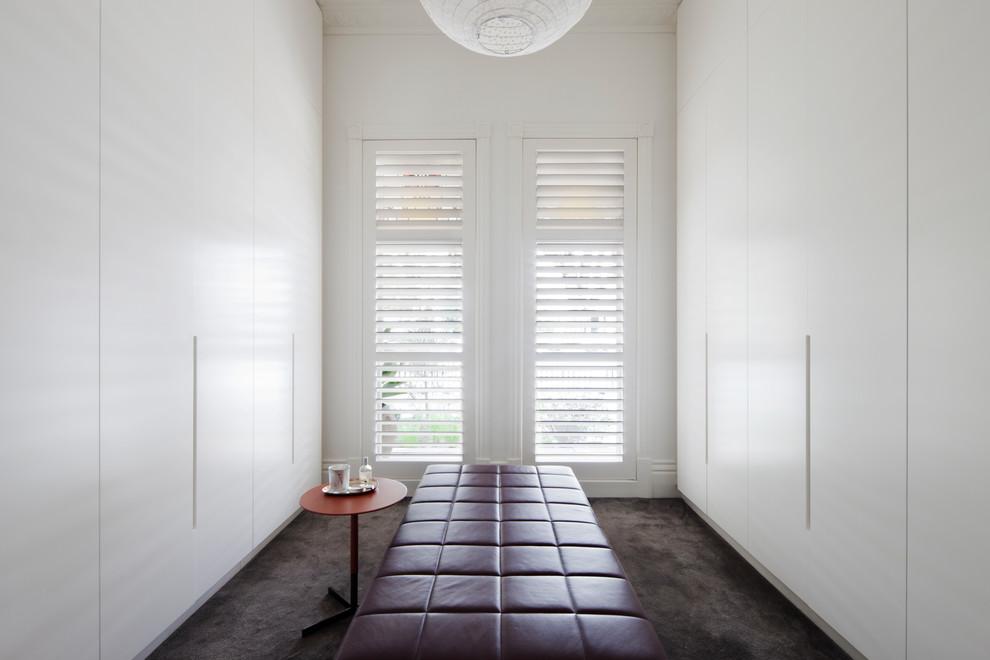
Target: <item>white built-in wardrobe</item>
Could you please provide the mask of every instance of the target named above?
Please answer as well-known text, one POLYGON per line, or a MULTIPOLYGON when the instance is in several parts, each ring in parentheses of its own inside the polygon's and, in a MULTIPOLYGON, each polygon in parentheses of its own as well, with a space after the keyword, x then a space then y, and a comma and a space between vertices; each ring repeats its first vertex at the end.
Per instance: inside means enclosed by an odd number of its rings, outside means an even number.
POLYGON ((0 536, 0 657, 130 659, 143 653, 298 511, 298 495, 320 479, 322 131, 322 19, 314 1, 138 0, 5 1, 0 26, 0 340, 0 536))
POLYGON ((989 531, 984 521, 990 501, 988 417, 990 354, 985 336, 990 316, 990 46, 983 33, 990 20, 990 5, 972 0, 684 0, 678 15, 678 484, 683 495, 746 554, 860 653, 870 658, 984 658, 990 645, 989 531))

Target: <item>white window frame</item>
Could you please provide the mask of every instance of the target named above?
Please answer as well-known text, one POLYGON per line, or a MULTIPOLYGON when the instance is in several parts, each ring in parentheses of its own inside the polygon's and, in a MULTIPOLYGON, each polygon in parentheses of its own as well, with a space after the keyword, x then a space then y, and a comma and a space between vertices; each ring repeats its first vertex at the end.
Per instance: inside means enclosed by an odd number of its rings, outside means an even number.
MULTIPOLYGON (((507 125, 503 157, 504 179, 491 173, 491 127, 487 123, 427 126, 400 126, 350 125, 347 136, 349 171, 352 183, 348 192, 348 252, 341 269, 361 279, 334 283, 340 312, 354 318, 347 335, 336 338, 360 349, 349 352, 349 360, 339 365, 338 378, 354 385, 353 390, 338 392, 346 397, 344 419, 334 423, 347 437, 333 443, 347 453, 326 457, 328 462, 358 461, 374 449, 373 385, 373 359, 369 359, 365 347, 374 326, 368 326, 369 300, 366 287, 374 281, 374 231, 369 237, 365 210, 363 146, 369 140, 473 140, 477 146, 477 203, 473 307, 475 352, 475 371, 470 384, 474 417, 465 430, 464 461, 483 463, 532 463, 525 451, 526 437, 523 387, 526 284, 523 226, 523 140, 541 138, 633 138, 637 144, 637 244, 632 252, 625 250, 627 273, 634 257, 636 278, 640 284, 654 281, 650 271, 666 267, 653 263, 652 212, 652 124, 542 124, 511 122, 507 125), (492 184, 501 190, 494 206, 500 211, 498 232, 491 226, 492 184), (489 251, 500 249, 500 272, 491 273, 489 251), (491 314, 492 280, 498 286, 498 316, 491 314), (495 426, 500 436, 495 446, 489 436, 495 426), (492 356, 493 338, 499 354, 492 356), (495 411, 489 401, 498 401, 495 411), (499 337, 491 337, 495 326, 499 337)), ((616 484, 605 487, 609 493, 648 494, 653 463, 639 427, 644 417, 640 400, 649 401, 655 388, 635 383, 635 399, 627 389, 625 400, 633 402, 635 420, 625 417, 626 449, 623 467, 574 464, 576 474, 587 483, 616 484)), ((383 463, 375 466, 378 475, 414 481, 422 476, 422 463, 383 463)), ((664 294, 638 287, 635 329, 639 338, 652 334, 649 302, 643 304, 644 297, 664 294)), ((636 362, 654 364, 656 350, 648 343, 638 346, 636 362)), ((640 369, 638 379, 649 376, 640 369)))
POLYGON ((518 329, 521 343, 516 368, 520 376, 518 399, 520 404, 517 445, 521 461, 530 464, 535 463, 535 368, 536 356, 534 335, 535 319, 535 200, 527 198, 536 187, 527 184, 524 164, 528 147, 546 140, 554 140, 556 145, 573 144, 579 149, 595 140, 624 142, 635 146, 628 157, 635 168, 635 174, 627 177, 627 220, 625 224, 625 285, 627 306, 625 312, 626 348, 624 352, 624 399, 625 403, 623 457, 621 462, 592 463, 562 459, 553 461, 571 466, 579 478, 586 481, 633 481, 648 478, 652 468, 649 459, 639 459, 644 454, 639 422, 640 394, 638 364, 642 317, 638 313, 640 295, 637 282, 649 280, 649 274, 639 258, 645 246, 649 246, 649 222, 641 223, 638 218, 649 216, 652 202, 649 183, 652 178, 652 124, 624 125, 576 125, 526 124, 518 122, 509 126, 509 181, 518 180, 518 197, 510 202, 520 207, 522 220, 519 225, 521 279, 518 283, 520 313, 513 322, 518 329))
MULTIPOLYGON (((422 130, 411 139, 396 139, 391 135, 410 135, 409 129, 361 129, 359 141, 355 140, 357 131, 352 131, 351 160, 362 174, 359 200, 351 199, 360 208, 361 228, 361 302, 361 349, 358 369, 361 394, 360 417, 354 426, 360 430, 355 457, 375 455, 375 279, 376 249, 379 238, 375 217, 375 154, 379 151, 440 151, 463 150, 465 155, 465 191, 463 225, 456 233, 441 228, 429 230, 388 230, 386 241, 401 242, 440 242, 457 239, 462 246, 464 262, 462 381, 464 413, 461 457, 456 462, 470 463, 478 461, 480 438, 479 405, 485 367, 478 349, 483 305, 479 277, 486 265, 479 260, 478 240, 483 190, 481 174, 488 171, 479 164, 487 161, 487 126, 480 125, 469 129, 435 129, 428 134, 422 130)), ((419 479, 425 465, 444 461, 426 457, 401 461, 377 461, 374 465, 377 474, 398 479, 419 479)))

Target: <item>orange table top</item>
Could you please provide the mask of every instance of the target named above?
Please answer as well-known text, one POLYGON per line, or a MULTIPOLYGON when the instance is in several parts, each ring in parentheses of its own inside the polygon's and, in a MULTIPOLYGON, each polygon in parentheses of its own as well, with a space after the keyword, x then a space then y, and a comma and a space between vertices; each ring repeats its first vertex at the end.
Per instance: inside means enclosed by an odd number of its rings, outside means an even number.
POLYGON ((395 480, 386 478, 376 477, 379 486, 370 493, 351 495, 326 495, 322 490, 327 484, 317 486, 305 492, 300 499, 300 506, 307 511, 327 515, 353 515, 366 513, 387 508, 399 502, 407 493, 406 486, 395 480))

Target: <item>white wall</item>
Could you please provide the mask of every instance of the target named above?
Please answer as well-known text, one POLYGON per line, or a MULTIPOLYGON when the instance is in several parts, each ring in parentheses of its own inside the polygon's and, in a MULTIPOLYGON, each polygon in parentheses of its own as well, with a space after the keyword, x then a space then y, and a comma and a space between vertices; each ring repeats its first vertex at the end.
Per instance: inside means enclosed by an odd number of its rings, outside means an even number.
MULTIPOLYGON (((646 240, 651 258, 641 265, 640 291, 647 292, 640 343, 641 386, 640 435, 643 447, 642 458, 652 459, 653 476, 639 474, 640 485, 655 478, 654 493, 672 493, 674 449, 674 201, 674 34, 570 35, 543 51, 520 58, 493 58, 473 53, 438 35, 330 35, 325 38, 325 321, 325 371, 324 460, 358 460, 360 389, 351 356, 360 348, 360 334, 352 322, 360 312, 360 268, 351 251, 360 232, 360 218, 349 216, 348 191, 360 184, 359 173, 348 171, 348 130, 353 126, 445 127, 489 123, 491 132, 490 240, 481 239, 480 248, 487 251, 495 281, 511 264, 518 245, 510 241, 521 221, 519 211, 510 207, 506 181, 508 132, 511 122, 609 125, 653 123, 652 215, 639 217, 640 240, 646 240)), ((519 406, 510 400, 508 324, 518 313, 519 301, 494 286, 487 318, 491 319, 490 373, 482 376, 493 395, 487 415, 491 454, 481 458, 494 461, 518 461, 519 406)))

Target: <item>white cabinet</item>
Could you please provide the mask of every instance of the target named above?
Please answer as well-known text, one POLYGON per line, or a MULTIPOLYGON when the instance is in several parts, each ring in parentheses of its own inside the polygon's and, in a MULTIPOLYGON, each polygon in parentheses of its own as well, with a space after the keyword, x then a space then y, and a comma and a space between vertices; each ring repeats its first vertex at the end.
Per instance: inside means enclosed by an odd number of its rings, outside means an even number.
POLYGON ((864 3, 811 0, 808 19, 808 197, 805 212, 808 222, 808 325, 811 338, 811 390, 810 441, 811 496, 807 603, 858 650, 871 659, 904 658, 905 620, 906 521, 907 253, 906 28, 903 0, 864 3))
POLYGON ((807 441, 806 337, 807 333, 807 89, 806 2, 802 1, 774 2, 749 32, 749 208, 749 338, 748 388, 749 406, 749 542, 746 549, 801 598, 807 593, 806 465, 807 441))
POLYGON ((1 494, 10 505, 0 509, 0 559, 7 568, 0 591, 0 655, 14 657, 130 658, 139 655, 297 509, 299 495, 320 477, 321 105, 322 20, 312 0, 235 3, 222 0, 58 2, 9 2, 0 25, 0 201, 0 336, 1 494), (266 463, 268 450, 281 452, 278 465, 266 463), (274 394, 255 387, 258 373, 274 394), (255 434, 255 412, 263 422, 255 434))
POLYGON ((100 404, 101 436, 101 647, 104 657, 133 657, 188 608, 193 599, 193 307, 195 176, 194 104, 189 89, 194 63, 191 50, 174 47, 186 41, 192 17, 192 2, 157 4, 109 0, 102 2, 101 77, 101 261, 100 310, 101 341, 100 404))
POLYGON ((298 507, 298 497, 321 478, 319 448, 301 440, 319 437, 321 275, 321 115, 313 84, 313 72, 297 63, 321 57, 319 10, 311 2, 270 0, 257 4, 256 36, 255 195, 255 341, 254 422, 255 426, 254 543, 259 544, 298 507))
POLYGON ((706 94, 704 88, 678 113, 677 188, 677 486, 680 492, 703 511, 707 511, 707 379, 706 270, 706 206, 706 94))
POLYGON ((990 5, 984 2, 909 0, 909 140, 910 150, 909 311, 908 600, 908 658, 917 659, 936 657, 970 658, 985 657, 990 643, 987 609, 990 577, 986 564, 990 551, 990 533, 985 522, 990 498, 988 424, 990 349, 986 336, 990 320, 990 300, 986 286, 990 283, 990 186, 990 78, 987 74, 990 44, 982 33, 990 18, 990 5))
POLYGON ((50 3, 21 0, 4 3, 0 31, 0 342, 0 526, 4 538, 0 543, 0 655, 11 658, 97 658, 99 653, 99 107, 99 1, 62 0, 50 3))
POLYGON ((295 333, 293 377, 294 402, 293 409, 296 466, 293 475, 293 498, 298 506, 298 495, 322 481, 323 384, 323 217, 323 172, 324 152, 323 129, 323 17, 319 6, 310 0, 294 0, 292 5, 295 29, 293 41, 296 76, 301 94, 297 96, 298 109, 296 128, 297 149, 293 152, 294 186, 291 193, 296 205, 297 215, 291 248, 295 257, 294 289, 296 293, 293 313, 295 333))
POLYGON ((692 26, 707 27, 705 16, 722 16, 721 9, 730 10, 715 31, 736 45, 731 48, 718 39, 701 38, 705 31, 678 42, 679 67, 678 180, 678 489, 734 536, 745 542, 747 497, 746 380, 746 72, 745 7, 707 2, 690 5, 682 28, 692 35, 692 26))
MULTIPOLYGON (((982 521, 990 494, 986 477, 990 349, 984 335, 990 322, 990 224, 987 220, 990 203, 990 78, 986 74, 990 45, 980 32, 990 19, 989 5, 965 0, 787 1, 750 0, 748 7, 748 263, 748 504, 729 524, 716 517, 718 491, 734 480, 713 467, 717 389, 732 382, 714 369, 718 349, 709 348, 707 514, 841 636, 868 658, 984 657, 990 641, 986 624, 990 535, 982 521)), ((731 135, 718 135, 712 110, 731 112, 732 101, 715 101, 721 70, 731 64, 731 54, 710 70, 697 70, 705 52, 730 52, 734 43, 724 25, 735 9, 713 18, 714 0, 683 0, 684 40, 686 79, 700 91, 679 103, 679 195, 679 254, 698 255, 697 242, 707 242, 708 288, 680 286, 679 310, 693 310, 696 296, 707 299, 706 330, 714 336, 720 314, 735 316, 731 296, 720 301, 711 274, 728 267, 712 201, 738 196, 735 180, 720 176, 711 154, 735 144, 731 135), (698 190, 708 186, 707 209, 698 214, 698 190), (700 142, 707 142, 707 165, 698 167, 700 142), (707 117, 690 109, 704 97, 707 117)), ((693 343, 679 335, 679 364, 694 371, 677 375, 688 404, 696 400, 697 383, 706 373, 693 343)), ((689 461, 679 472, 695 475, 704 437, 679 419, 679 454, 689 461)), ((702 325, 697 317, 678 328, 680 332, 702 325)), ((692 269, 679 265, 687 283, 692 269)))
POLYGON ((744 38, 727 56, 707 82, 707 308, 708 348, 708 515, 742 545, 746 544, 748 522, 747 381, 747 106, 747 61, 746 42, 744 38))
POLYGON ((193 459, 194 492, 195 594, 199 598, 242 560, 252 549, 253 389, 253 256, 254 252, 253 163, 254 25, 251 5, 212 0, 196 3, 192 33, 185 43, 195 54, 196 64, 190 81, 195 111, 194 210, 193 247, 195 366, 195 452, 193 459))

